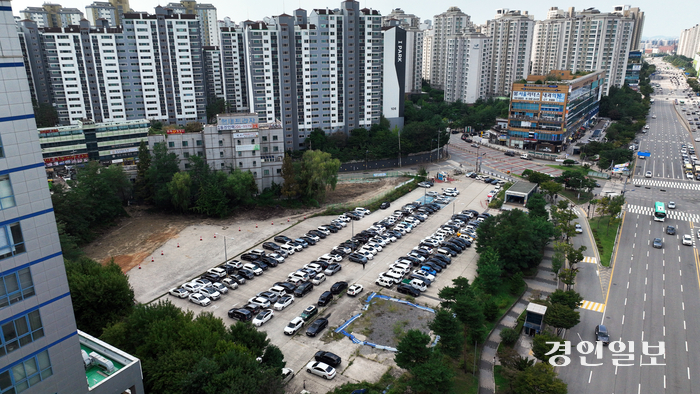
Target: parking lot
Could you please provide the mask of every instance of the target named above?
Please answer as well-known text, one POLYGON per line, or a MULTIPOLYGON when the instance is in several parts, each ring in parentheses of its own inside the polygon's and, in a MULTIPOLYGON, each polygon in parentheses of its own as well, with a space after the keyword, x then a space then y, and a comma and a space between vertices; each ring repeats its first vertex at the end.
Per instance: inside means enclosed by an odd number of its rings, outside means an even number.
MULTIPOLYGON (((294 238, 331 221, 334 217, 318 217, 292 222, 258 224, 258 228, 238 230, 234 222, 227 229, 196 226, 187 229, 163 246, 163 257, 158 253, 146 261, 141 270, 135 269, 128 273, 139 302, 148 302, 165 296, 178 307, 195 312, 207 311, 229 323, 236 323, 227 314, 228 310, 241 307, 258 293, 269 289, 276 282, 286 281, 288 275, 327 252, 332 248, 387 216, 407 203, 424 198, 427 191, 440 191, 440 187, 454 187, 461 191, 459 195, 402 238, 388 245, 364 266, 342 259, 342 270, 327 279, 308 294, 283 310, 274 312, 274 318, 258 329, 267 332, 271 342, 283 351, 288 366, 298 374, 287 387, 290 392, 304 386, 312 392, 325 392, 348 381, 377 380, 393 363, 393 353, 375 349, 374 355, 358 357, 357 346, 345 338, 327 343, 322 342, 324 335, 361 310, 363 299, 374 290, 390 296, 404 297, 395 291, 396 286, 388 289, 377 286, 374 281, 400 256, 404 255, 448 220, 454 212, 471 209, 481 212, 486 211, 486 195, 493 187, 482 182, 462 177, 450 184, 438 184, 429 189, 418 188, 392 203, 390 208, 373 212, 359 221, 352 221, 343 229, 312 246, 290 256, 285 261, 224 295, 207 307, 201 307, 183 299, 167 295, 167 291, 197 277, 201 273, 224 262, 224 237, 226 237, 226 257, 231 258, 255 248, 279 233, 294 238), (305 327, 292 338, 283 334, 283 329, 291 319, 299 315, 307 306, 316 304, 319 296, 337 281, 362 284, 365 291, 355 298, 343 294, 327 307, 322 307, 318 316, 328 316, 330 326, 313 339, 304 335, 305 327), (328 381, 302 371, 318 349, 330 351, 342 357, 343 361, 334 380, 328 381)), ((415 302, 433 307, 439 304, 437 296, 439 289, 451 284, 452 279, 462 276, 472 280, 476 273, 477 256, 472 247, 455 257, 452 263, 415 302)))

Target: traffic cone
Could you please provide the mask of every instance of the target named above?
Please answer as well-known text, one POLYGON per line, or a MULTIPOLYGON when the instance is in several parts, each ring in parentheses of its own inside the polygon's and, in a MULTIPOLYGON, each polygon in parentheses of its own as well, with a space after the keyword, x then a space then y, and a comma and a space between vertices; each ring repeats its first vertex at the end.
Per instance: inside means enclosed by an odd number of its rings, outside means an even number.
POLYGON ((161 255, 164 255, 164 253, 165 252, 161 251, 161 255))
POLYGON ((271 226, 272 225, 275 223, 271 222, 271 226))
POLYGON ((177 248, 179 248, 179 243, 177 243, 177 248))
POLYGON ((258 228, 258 225, 257 222, 255 227, 258 228))
POLYGON ((214 234, 214 238, 217 238, 216 233, 214 234))
POLYGON ((241 229, 239 226, 239 231, 240 233, 241 229))
POLYGON ((139 264, 138 269, 141 269, 141 264, 139 264))
POLYGON ((154 257, 152 257, 152 262, 154 262, 154 257))
POLYGON ((202 241, 202 236, 200 236, 200 241, 202 241))
POLYGON ((288 217, 288 222, 290 222, 290 219, 288 217))

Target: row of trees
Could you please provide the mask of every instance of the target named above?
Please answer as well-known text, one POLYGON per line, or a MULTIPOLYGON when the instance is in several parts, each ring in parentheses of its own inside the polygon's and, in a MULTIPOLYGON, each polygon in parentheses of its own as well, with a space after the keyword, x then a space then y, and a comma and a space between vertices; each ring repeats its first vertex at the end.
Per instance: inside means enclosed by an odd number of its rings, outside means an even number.
POLYGON ((682 55, 671 55, 663 57, 664 61, 669 63, 678 68, 682 68, 684 72, 688 73, 688 77, 697 77, 697 73, 693 66, 693 59, 682 55))

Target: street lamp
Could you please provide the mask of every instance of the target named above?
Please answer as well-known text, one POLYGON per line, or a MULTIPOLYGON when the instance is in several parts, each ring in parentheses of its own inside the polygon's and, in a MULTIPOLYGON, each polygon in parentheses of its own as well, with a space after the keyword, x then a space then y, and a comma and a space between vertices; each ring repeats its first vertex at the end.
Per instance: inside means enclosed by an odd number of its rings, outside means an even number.
MULTIPOLYGON (((226 241, 227 237, 225 236, 223 237, 224 241, 224 245, 225 257, 225 262, 229 261, 228 260, 227 255, 227 248, 226 241)), ((219 233, 215 233, 216 235, 220 235, 219 233)), ((232 240, 235 238, 231 238, 232 240)))
POLYGON ((398 139, 399 155, 398 159, 399 163, 399 167, 400 169, 402 165, 401 162, 401 153, 400 136, 400 128, 398 131, 398 139))
POLYGON ((368 155, 369 151, 367 149, 366 151, 366 155, 365 166, 366 170, 368 167, 368 155))

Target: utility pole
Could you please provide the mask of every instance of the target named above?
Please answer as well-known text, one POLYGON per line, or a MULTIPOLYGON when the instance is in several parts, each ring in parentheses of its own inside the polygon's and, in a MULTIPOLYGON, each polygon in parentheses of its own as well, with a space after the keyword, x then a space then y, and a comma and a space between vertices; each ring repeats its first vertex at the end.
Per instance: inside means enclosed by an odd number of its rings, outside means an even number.
POLYGON ((398 139, 399 155, 398 160, 399 164, 399 168, 401 168, 402 164, 401 163, 401 153, 400 136, 400 128, 398 131, 398 139))
POLYGON ((439 144, 440 130, 438 130, 437 147, 438 151, 437 152, 437 158, 436 162, 438 162, 440 158, 440 146, 439 144))

